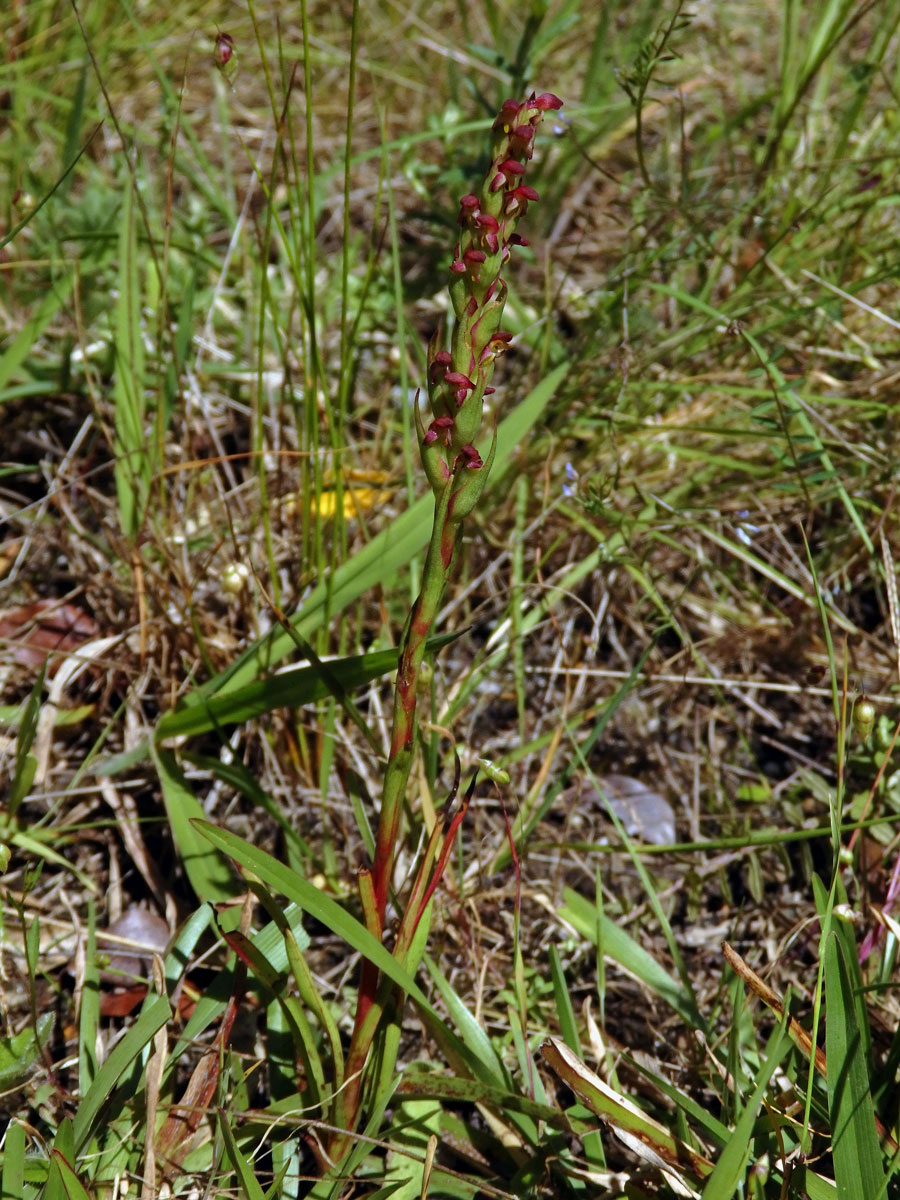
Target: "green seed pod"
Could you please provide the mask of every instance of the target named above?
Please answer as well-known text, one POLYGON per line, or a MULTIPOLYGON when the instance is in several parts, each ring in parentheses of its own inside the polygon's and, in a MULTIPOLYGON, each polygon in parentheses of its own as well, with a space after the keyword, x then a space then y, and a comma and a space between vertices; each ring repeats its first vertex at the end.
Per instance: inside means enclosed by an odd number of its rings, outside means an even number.
POLYGON ((868 738, 872 732, 877 714, 877 708, 867 696, 861 696, 855 703, 853 711, 853 725, 858 735, 863 739, 868 738))
POLYGON ((510 774, 504 769, 499 767, 489 759, 481 758, 477 759, 478 768, 487 778, 496 783, 506 785, 510 784, 510 774))

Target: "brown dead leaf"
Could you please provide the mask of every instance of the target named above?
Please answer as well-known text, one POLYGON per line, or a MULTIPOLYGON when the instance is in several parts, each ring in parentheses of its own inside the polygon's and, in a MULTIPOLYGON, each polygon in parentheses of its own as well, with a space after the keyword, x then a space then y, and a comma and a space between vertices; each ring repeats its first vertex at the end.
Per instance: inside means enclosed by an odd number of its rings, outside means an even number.
POLYGON ((83 610, 73 605, 57 600, 42 600, 0 612, 0 645, 5 642, 14 662, 38 670, 50 655, 59 655, 49 665, 48 674, 52 675, 59 665, 62 655, 74 653, 86 642, 98 636, 100 630, 95 620, 83 610))
POLYGON ((221 1050, 229 1040, 237 1012, 237 1003, 233 996, 228 1002, 214 1045, 199 1061, 192 1074, 184 1094, 179 1103, 173 1107, 157 1136, 156 1145, 157 1154, 170 1165, 177 1165, 188 1152, 194 1134, 207 1114, 215 1096, 219 1077, 221 1050))

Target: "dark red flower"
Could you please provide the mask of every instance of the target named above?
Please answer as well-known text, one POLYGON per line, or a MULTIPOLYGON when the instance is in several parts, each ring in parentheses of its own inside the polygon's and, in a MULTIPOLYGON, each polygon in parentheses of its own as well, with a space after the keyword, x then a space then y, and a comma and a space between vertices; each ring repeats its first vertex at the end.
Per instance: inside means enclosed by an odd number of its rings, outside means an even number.
POLYGON ((232 58, 234 51, 234 43, 233 39, 229 34, 219 32, 216 38, 214 52, 216 65, 220 68, 225 67, 232 58))

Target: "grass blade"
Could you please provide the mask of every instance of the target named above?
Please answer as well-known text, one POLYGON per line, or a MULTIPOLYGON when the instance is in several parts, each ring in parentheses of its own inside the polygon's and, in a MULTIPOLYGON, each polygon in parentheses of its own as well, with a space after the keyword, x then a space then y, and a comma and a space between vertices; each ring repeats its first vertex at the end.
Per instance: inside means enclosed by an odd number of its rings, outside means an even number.
POLYGON ((219 1129, 224 1140, 226 1157, 231 1164, 239 1183, 241 1192, 247 1200, 265 1200, 265 1194, 254 1174, 251 1164, 238 1147, 232 1131, 228 1114, 219 1109, 219 1129))
POLYGON ((125 188, 119 238, 119 295, 116 307, 114 404, 115 408, 115 476, 121 526, 127 537, 134 539, 142 523, 149 492, 150 466, 145 437, 144 351, 141 323, 141 294, 133 186, 130 181, 125 188))
MULTIPOLYGON (((162 716, 157 722, 153 737, 145 739, 132 749, 103 761, 95 768, 98 773, 113 775, 129 769, 150 755, 152 746, 170 738, 193 736, 231 725, 240 724, 279 708, 296 708, 325 699, 331 692, 321 670, 315 666, 306 666, 254 681, 242 687, 218 696, 211 696, 202 688, 188 695, 183 706, 162 716)), ((394 649, 353 656, 328 662, 328 676, 347 693, 397 668, 397 653, 394 649)), ((460 634, 455 633, 429 639, 428 648, 431 654, 460 634)))
POLYGON ((197 831, 194 821, 204 819, 206 814, 188 786, 186 779, 172 752, 153 747, 152 755, 159 777, 164 801, 175 845, 181 857, 191 885, 199 901, 217 903, 232 899, 238 890, 236 881, 228 864, 197 831))
POLYGON ((598 914, 593 903, 567 887, 564 893, 565 905, 560 911, 560 916, 574 927, 580 935, 597 945, 598 937, 602 942, 604 954, 670 1004, 693 1028, 704 1028, 705 1024, 692 999, 656 960, 613 920, 604 914, 598 914))
POLYGON ((791 1043, 783 1020, 770 1039, 766 1058, 756 1077, 756 1085, 715 1165, 702 1194, 704 1200, 730 1200, 740 1183, 748 1157, 752 1150, 754 1129, 758 1113, 771 1078, 787 1052, 791 1043))
POLYGON ((703 1178, 710 1174, 713 1166, 704 1156, 678 1140, 662 1125, 645 1113, 629 1099, 608 1086, 592 1071, 559 1039, 549 1038, 539 1047, 542 1056, 551 1068, 588 1107, 605 1121, 620 1135, 626 1134, 626 1143, 636 1149, 631 1139, 635 1139, 654 1153, 662 1167, 678 1173, 686 1169, 697 1178, 703 1178))
POLYGON ((0 389, 4 388, 19 369, 36 343, 50 323, 68 302, 75 279, 71 275, 55 281, 52 287, 47 293, 33 316, 21 329, 0 357, 0 389))
POLYGON ((827 1081, 832 1133, 832 1149, 838 1200, 858 1200, 861 1196, 876 1200, 885 1191, 886 1180, 876 1128, 874 1111, 863 1044, 849 972, 837 934, 830 933, 825 946, 826 1035, 827 1081))
MULTIPOLYGON (((76 1152, 83 1150, 93 1132, 95 1123, 101 1111, 125 1072, 152 1042, 154 1034, 171 1019, 172 1013, 167 997, 157 995, 145 1007, 136 1023, 116 1045, 103 1065, 87 1094, 83 1099, 74 1118, 74 1139, 76 1152)), ((134 1080, 131 1090, 136 1093, 138 1080, 134 1080)))
POLYGON ((7 1128, 4 1140, 2 1163, 2 1177, 0 1177, 0 1200, 19 1200, 24 1194, 26 1139, 24 1128, 18 1120, 13 1120, 7 1128))

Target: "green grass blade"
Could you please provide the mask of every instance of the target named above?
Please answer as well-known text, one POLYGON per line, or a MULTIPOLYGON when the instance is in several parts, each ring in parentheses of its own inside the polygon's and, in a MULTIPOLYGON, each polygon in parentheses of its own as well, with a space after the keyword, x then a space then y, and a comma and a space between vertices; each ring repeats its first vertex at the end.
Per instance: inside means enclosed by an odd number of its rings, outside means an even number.
POLYGON ((731 1200, 741 1181, 748 1158, 753 1149, 754 1126, 768 1086, 773 1074, 790 1048, 791 1041, 782 1023, 776 1029, 769 1040, 767 1056, 756 1077, 756 1085, 715 1165, 702 1194, 704 1200, 731 1200))
MULTIPOLYGON (((181 707, 162 716, 157 723, 153 737, 145 739, 132 749, 103 761, 96 766, 97 773, 113 775, 131 768, 151 754, 151 745, 176 737, 193 736, 247 721, 279 708, 296 708, 319 701, 330 695, 329 682, 318 667, 306 666, 254 681, 242 687, 218 696, 211 696, 202 688, 189 695, 181 707)), ((356 689, 396 669, 398 651, 386 650, 327 662, 329 678, 346 692, 356 689)), ((433 653, 460 635, 455 633, 429 639, 428 650, 433 653)))
MULTIPOLYGON (((154 1034, 171 1019, 172 1013, 167 997, 157 995, 146 1005, 136 1023, 114 1047, 80 1105, 74 1119, 74 1142, 77 1153, 83 1150, 92 1134, 97 1120, 103 1108, 125 1072, 145 1050, 150 1048, 154 1034)), ((133 1091, 138 1086, 135 1080, 133 1091)))
POLYGON ((90 1200, 76 1175, 72 1164, 76 1158, 73 1125, 71 1118, 65 1118, 60 1124, 55 1136, 50 1156, 50 1162, 44 1200, 90 1200))
POLYGON ((79 1016, 79 1055, 78 1074, 80 1095, 85 1095, 96 1077, 98 1036, 100 1025, 100 1002, 99 975, 96 957, 96 910, 93 897, 88 905, 85 953, 85 964, 79 1016))
POLYGON ((563 1039, 573 1052, 581 1056, 582 1050, 570 994, 557 947, 551 943, 549 950, 549 963, 557 1018, 563 1039))
POLYGON ((20 1200, 24 1193, 26 1137, 24 1128, 18 1120, 12 1120, 6 1130, 3 1147, 2 1164, 2 1175, 0 1175, 0 1200, 20 1200))
POLYGON ((66 1200, 92 1200, 73 1167, 67 1158, 63 1157, 62 1153, 54 1148, 51 1157, 51 1162, 47 1193, 48 1196, 58 1189, 58 1194, 66 1200))
POLYGON ((190 883, 199 901, 216 903, 226 901, 234 897, 238 890, 238 885, 228 864, 197 831, 194 821, 205 819, 205 812, 191 791, 173 753, 153 747, 151 752, 157 771, 175 846, 182 859, 190 883))
POLYGON ((826 1053, 828 1068, 827 1081, 832 1138, 832 1149, 838 1200, 859 1200, 863 1197, 875 1200, 882 1195, 887 1184, 875 1122, 875 1117, 861 1032, 848 969, 837 934, 831 932, 825 945, 826 1053))
POLYGON ((30 752, 36 734, 41 702, 41 698, 47 666, 46 661, 39 671, 36 679, 25 705, 17 740, 15 762, 12 779, 9 786, 8 805, 7 811, 9 819, 14 819, 22 802, 27 796, 31 788, 37 768, 37 760, 30 752))
POLYGON ((423 960, 463 1041, 469 1049, 481 1062, 489 1073, 492 1082, 499 1086, 508 1085, 509 1079, 501 1061, 493 1045, 485 1031, 454 990, 435 962, 426 954, 423 960))
POLYGON ((602 942, 604 955, 611 959, 667 1002, 693 1027, 703 1029, 705 1024, 692 999, 668 972, 624 930, 604 913, 598 916, 595 904, 567 887, 564 893, 565 904, 559 915, 572 925, 581 936, 597 945, 598 939, 602 942))
POLYGON ((237 1144, 229 1122, 229 1116, 224 1110, 219 1109, 219 1127, 225 1146, 225 1154, 235 1173, 242 1193, 246 1200, 265 1200, 265 1194, 254 1173, 250 1162, 241 1151, 237 1144))
POLYGON ((51 322, 69 301, 74 282, 74 276, 68 275, 63 278, 55 281, 45 296, 32 317, 22 327, 0 357, 0 391, 6 386, 22 365, 35 344, 51 322))
POLYGON ((0 1038, 0 1088, 5 1090, 16 1087, 31 1076, 44 1048, 49 1041, 55 1022, 55 1015, 51 1012, 45 1012, 38 1017, 35 1028, 30 1024, 17 1034, 0 1038))
MULTIPOLYGON (((240 689, 209 699, 201 695, 196 702, 162 717, 156 727, 156 740, 204 733, 222 726, 240 724, 278 708, 295 708, 321 700, 330 695, 329 682, 316 666, 308 666, 253 682, 240 689)), ((361 687, 397 668, 397 650, 386 650, 347 658, 326 664, 333 682, 346 692, 361 687)))
POLYGON ((113 391, 115 416, 115 476, 121 527, 128 538, 134 539, 142 522, 149 491, 150 465, 145 434, 144 349, 141 321, 141 294, 136 225, 134 186, 130 179, 125 188, 119 236, 119 293, 115 314, 115 378, 113 391))

